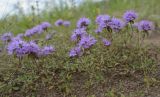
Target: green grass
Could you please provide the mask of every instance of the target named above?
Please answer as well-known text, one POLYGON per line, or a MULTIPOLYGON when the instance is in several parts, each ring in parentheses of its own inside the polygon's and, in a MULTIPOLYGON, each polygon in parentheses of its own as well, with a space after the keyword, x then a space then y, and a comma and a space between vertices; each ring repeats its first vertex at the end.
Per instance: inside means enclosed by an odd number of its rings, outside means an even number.
MULTIPOLYGON (((54 36, 52 40, 48 41, 44 41, 45 34, 38 36, 34 36, 30 39, 38 39, 45 42, 41 43, 40 41, 39 45, 46 45, 50 44, 55 46, 56 52, 52 55, 43 58, 37 59, 26 57, 25 56, 22 62, 23 63, 21 68, 18 67, 18 59, 14 56, 9 56, 4 52, 0 53, 0 96, 5 97, 11 97, 9 96, 18 97, 35 97, 39 96, 46 97, 144 97, 149 95, 154 97, 158 97, 159 93, 160 84, 160 80, 157 76, 159 73, 159 68, 157 65, 160 59, 154 56, 159 56, 160 49, 156 46, 144 45, 140 47, 136 45, 138 44, 136 39, 127 42, 127 44, 125 47, 124 43, 128 38, 124 37, 126 34, 129 38, 128 34, 130 30, 125 29, 120 33, 114 34, 112 44, 110 47, 106 47, 101 43, 98 35, 93 32, 96 27, 94 23, 95 18, 99 14, 108 14, 115 17, 122 18, 123 13, 127 10, 136 10, 139 14, 139 18, 137 21, 144 19, 148 19, 153 21, 158 27, 159 25, 160 16, 159 7, 160 0, 111 0, 108 2, 102 1, 104 2, 94 3, 88 0, 83 4, 78 7, 72 6, 72 8, 67 7, 67 6, 59 8, 49 9, 48 7, 47 11, 44 11, 38 16, 31 14, 26 16, 22 14, 11 16, 5 19, 0 20, 0 33, 12 31, 15 35, 19 33, 24 33, 26 29, 31 28, 36 25, 40 22, 47 21, 53 24, 57 19, 61 18, 66 20, 70 20, 72 24, 69 28, 63 27, 54 27, 49 29, 46 33, 50 33, 56 30, 57 32, 54 36), (67 55, 70 49, 75 46, 75 43, 70 41, 70 36, 72 32, 76 27, 76 23, 79 18, 85 16, 91 19, 92 23, 89 27, 88 33, 92 34, 98 41, 97 44, 87 51, 84 56, 77 58, 71 58, 67 55)), ((105 37, 106 33, 105 32, 101 34, 105 37)))

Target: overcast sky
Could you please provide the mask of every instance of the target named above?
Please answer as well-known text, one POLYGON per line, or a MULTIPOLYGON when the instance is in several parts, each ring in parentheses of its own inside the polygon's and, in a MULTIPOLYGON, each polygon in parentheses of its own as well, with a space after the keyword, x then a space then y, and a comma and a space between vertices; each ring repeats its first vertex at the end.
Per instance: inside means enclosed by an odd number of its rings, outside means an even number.
MULTIPOLYGON (((35 5, 36 3, 35 2, 36 0, 0 0, 0 18, 3 17, 5 17, 8 13, 9 15, 15 13, 16 12, 15 8, 14 4, 15 5, 19 2, 25 13, 27 13, 31 10, 29 10, 31 5, 35 5)), ((50 0, 42 0, 38 0, 39 1, 40 9, 44 9, 43 8, 45 4, 44 3, 45 1, 49 1, 50 0)), ((83 0, 73 0, 78 4, 83 1, 85 0, 83 0)), ((58 4, 56 3, 60 1, 60 0, 51 0, 50 1, 54 1, 55 3, 53 4, 58 4)), ((63 1, 67 2, 72 0, 62 0, 63 1)), ((94 1, 102 1, 100 0, 91 0, 94 1)))

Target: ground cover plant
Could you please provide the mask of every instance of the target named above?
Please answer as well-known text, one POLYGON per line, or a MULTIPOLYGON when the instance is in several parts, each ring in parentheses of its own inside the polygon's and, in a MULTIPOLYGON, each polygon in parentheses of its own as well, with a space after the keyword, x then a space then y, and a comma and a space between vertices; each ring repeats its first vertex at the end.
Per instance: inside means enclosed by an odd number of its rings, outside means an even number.
MULTIPOLYGON (((83 15, 77 16, 78 11, 83 7, 88 8, 83 12, 87 11, 104 10, 93 7, 99 4, 86 1, 83 6, 82 4, 77 8, 65 9, 59 11, 54 9, 54 11, 57 15, 56 19, 51 14, 51 17, 47 16, 42 17, 34 18, 37 16, 30 15, 34 22, 27 21, 28 16, 22 16, 17 24, 17 27, 11 29, 3 28, 7 31, 1 35, 0 69, 0 96, 5 97, 78 97, 160 97, 160 78, 159 74, 160 66, 158 65, 160 60, 160 49, 158 45, 151 44, 146 42, 151 33, 155 33, 157 31, 159 23, 154 20, 147 19, 142 15, 144 14, 133 9, 124 8, 123 12, 118 14, 118 16, 103 12, 103 13, 96 12, 84 13, 80 13, 83 15), (66 13, 73 14, 66 16, 66 13), (60 14, 60 18, 58 14, 60 14), (92 15, 92 17, 88 16, 92 15)), ((122 4, 127 2, 129 5, 130 1, 118 2, 118 0, 108 1, 107 4, 112 4, 111 8, 114 9, 113 1, 122 4)), ((136 0, 138 6, 140 1, 136 0)), ((44 11, 41 13, 47 15, 44 11)), ((6 21, 10 20, 9 17, 6 21)), ((105 4, 105 1, 101 2, 105 4)))

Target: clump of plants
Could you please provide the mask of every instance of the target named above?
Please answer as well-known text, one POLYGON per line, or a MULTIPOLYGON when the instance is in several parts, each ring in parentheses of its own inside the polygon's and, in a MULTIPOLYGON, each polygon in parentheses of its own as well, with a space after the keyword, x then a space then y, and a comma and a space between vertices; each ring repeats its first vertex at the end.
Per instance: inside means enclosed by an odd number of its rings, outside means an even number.
MULTIPOLYGON (((24 33, 19 34, 15 37, 11 32, 5 33, 0 37, 3 43, 3 50, 5 58, 8 58, 8 69, 2 70, 0 72, 0 87, 0 91, 1 95, 15 95, 30 96, 37 95, 38 92, 45 91, 60 91, 69 94, 73 91, 71 83, 74 75, 80 73, 88 75, 88 79, 92 79, 98 81, 103 80, 104 74, 108 73, 115 74, 131 74, 137 70, 147 71, 153 67, 155 61, 149 52, 150 47, 145 45, 144 42, 145 37, 147 37, 150 31, 154 30, 154 26, 152 22, 147 20, 143 20, 139 22, 135 22, 139 15, 134 11, 126 11, 123 16, 123 20, 118 18, 107 15, 98 15, 96 18, 95 23, 88 18, 84 17, 80 18, 77 22, 76 28, 75 28, 72 33, 66 41, 68 48, 60 48, 56 49, 57 46, 64 44, 59 44, 52 46, 53 39, 55 44, 57 42, 56 37, 58 37, 58 32, 56 33, 50 33, 50 30, 54 28, 54 26, 48 22, 44 22, 34 27, 29 29, 24 33), (89 26, 97 24, 95 32, 93 28, 89 26), (53 35, 57 33, 57 36, 53 35)), ((60 19, 55 22, 55 26, 61 29, 60 26, 65 25, 63 26, 68 27, 71 25, 70 21, 60 19)), ((62 34, 65 36, 65 33, 62 34)))

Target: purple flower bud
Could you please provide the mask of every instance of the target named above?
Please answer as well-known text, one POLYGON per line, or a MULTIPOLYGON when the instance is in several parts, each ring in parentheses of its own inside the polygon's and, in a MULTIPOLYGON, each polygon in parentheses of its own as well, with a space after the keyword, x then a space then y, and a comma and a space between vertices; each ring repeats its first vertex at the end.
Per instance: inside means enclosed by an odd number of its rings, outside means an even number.
POLYGON ((69 22, 71 21, 64 21, 63 24, 65 27, 69 27, 71 23, 69 22))
POLYGON ((64 20, 60 19, 55 22, 55 26, 58 26, 56 27, 61 26, 63 25, 63 21, 64 20))
POLYGON ((112 43, 108 40, 104 38, 103 37, 102 41, 105 46, 110 46, 111 44, 112 43))

